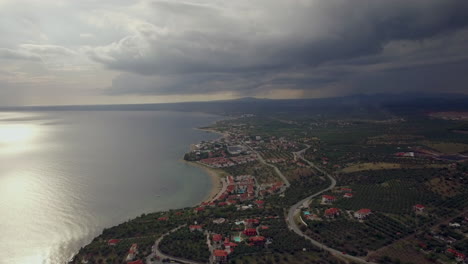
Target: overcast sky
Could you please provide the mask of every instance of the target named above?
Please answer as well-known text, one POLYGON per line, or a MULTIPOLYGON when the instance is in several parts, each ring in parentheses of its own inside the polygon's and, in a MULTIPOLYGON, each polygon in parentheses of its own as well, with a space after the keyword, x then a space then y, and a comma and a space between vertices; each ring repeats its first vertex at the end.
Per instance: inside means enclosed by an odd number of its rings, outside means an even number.
POLYGON ((35 0, 0 0, 0 105, 18 105, 138 103, 225 99, 249 96, 273 98, 325 97, 358 93, 408 92, 453 92, 468 93, 468 1, 462 0, 237 0, 171 0, 135 1, 113 0, 35 0))

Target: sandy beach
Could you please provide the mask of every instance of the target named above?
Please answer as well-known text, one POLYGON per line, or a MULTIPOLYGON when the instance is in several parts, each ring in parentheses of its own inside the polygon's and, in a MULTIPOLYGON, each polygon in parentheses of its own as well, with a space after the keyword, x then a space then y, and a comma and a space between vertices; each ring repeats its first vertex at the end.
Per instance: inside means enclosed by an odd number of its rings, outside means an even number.
POLYGON ((221 135, 221 137, 226 137, 230 134, 221 132, 208 128, 195 128, 195 129, 203 131, 217 134, 221 135))
POLYGON ((210 168, 201 164, 194 162, 182 161, 192 166, 194 166, 202 169, 210 176, 212 183, 212 187, 210 191, 206 197, 202 202, 209 202, 221 191, 223 186, 221 181, 224 176, 225 173, 220 170, 210 168))

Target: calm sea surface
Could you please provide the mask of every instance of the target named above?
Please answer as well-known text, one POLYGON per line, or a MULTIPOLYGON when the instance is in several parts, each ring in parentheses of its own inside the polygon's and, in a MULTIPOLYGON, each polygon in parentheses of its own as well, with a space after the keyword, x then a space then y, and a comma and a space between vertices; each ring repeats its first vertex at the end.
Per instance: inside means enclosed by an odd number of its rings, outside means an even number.
POLYGON ((147 212, 192 206, 205 198, 211 187, 210 178, 201 170, 183 163, 181 159, 191 143, 219 137, 193 128, 207 125, 221 118, 211 115, 192 113, 164 112, 112 112, 98 111, 93 112, 50 112, 16 113, 0 112, 0 263, 64 263, 79 249, 106 228, 147 212))

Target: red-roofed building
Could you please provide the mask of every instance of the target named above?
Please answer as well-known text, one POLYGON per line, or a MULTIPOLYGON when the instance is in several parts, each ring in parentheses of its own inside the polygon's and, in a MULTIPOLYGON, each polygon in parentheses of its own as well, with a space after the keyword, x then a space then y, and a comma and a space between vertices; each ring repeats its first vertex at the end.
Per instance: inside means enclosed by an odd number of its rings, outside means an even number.
POLYGON ((330 218, 334 218, 334 217, 339 215, 340 214, 340 210, 337 208, 328 208, 330 209, 326 209, 324 213, 324 216, 330 218))
POLYGON ((203 230, 201 225, 190 225, 189 228, 191 232, 196 231, 201 231, 203 230))
POLYGON ((135 260, 137 261, 128 262, 127 264, 144 264, 143 260, 135 260))
POLYGON ((372 213, 371 209, 361 209, 359 210, 354 213, 354 217, 361 220, 361 219, 365 219, 366 218, 372 213))
POLYGON ((159 216, 158 221, 167 221, 170 219, 167 217, 160 217, 159 216))
POLYGON ((109 246, 113 246, 117 245, 120 241, 119 239, 110 239, 109 241, 108 239, 108 244, 109 246))
POLYGON ((214 250, 213 253, 214 259, 216 263, 227 263, 227 258, 228 254, 225 250, 221 250, 217 249, 219 250, 214 250))
POLYGON ((421 204, 417 204, 413 206, 413 210, 417 212, 423 212, 425 208, 425 206, 421 204))
POLYGON ((259 225, 260 221, 257 219, 246 219, 245 221, 244 219, 244 224, 249 228, 255 227, 255 226, 259 225))
POLYGON ((265 202, 262 200, 256 200, 255 202, 258 207, 263 208, 265 202))
POLYGON ((217 249, 221 248, 222 244, 222 235, 218 234, 214 234, 212 237, 213 245, 213 247, 217 249))
POLYGON ((205 208, 203 207, 197 207, 196 209, 195 207, 195 212, 200 212, 205 210, 205 208))
POLYGON ((353 194, 351 193, 346 193, 342 196, 345 198, 352 198, 353 196, 353 194))
POLYGON ((212 237, 212 238, 214 242, 218 242, 222 241, 222 235, 218 234, 214 234, 212 237))
POLYGON ((260 228, 263 230, 265 230, 269 229, 269 227, 264 225, 263 224, 260 228))
POLYGON ((352 189, 350 188, 341 188, 340 191, 343 192, 352 192, 352 189))
POLYGON ((244 234, 248 236, 256 236, 257 234, 257 232, 255 228, 248 228, 244 230, 243 233, 244 234))
POLYGON ((126 261, 132 261, 135 257, 135 256, 138 252, 138 245, 134 243, 135 244, 132 244, 130 248, 127 256, 126 261))
POLYGON ((466 260, 467 258, 465 254, 464 256, 464 254, 457 251, 451 248, 450 248, 445 251, 451 255, 453 255, 458 262, 461 262, 466 260))
POLYGON ((329 204, 330 204, 335 201, 336 201, 336 197, 328 195, 323 195, 322 198, 322 203, 329 204))
POLYGON ((258 246, 260 245, 264 245, 265 241, 265 237, 261 236, 255 236, 250 238, 249 237, 249 242, 253 243, 253 244, 258 246))

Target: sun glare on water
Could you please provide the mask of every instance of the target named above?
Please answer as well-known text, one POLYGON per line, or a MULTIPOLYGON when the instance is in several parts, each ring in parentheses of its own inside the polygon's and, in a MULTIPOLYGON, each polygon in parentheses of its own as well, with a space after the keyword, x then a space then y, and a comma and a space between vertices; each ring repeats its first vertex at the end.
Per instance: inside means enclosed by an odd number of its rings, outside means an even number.
POLYGON ((8 124, 4 125, 0 124, 0 153, 15 153, 20 152, 26 150, 30 148, 34 139, 38 134, 38 130, 37 126, 33 125, 25 124, 8 124))

